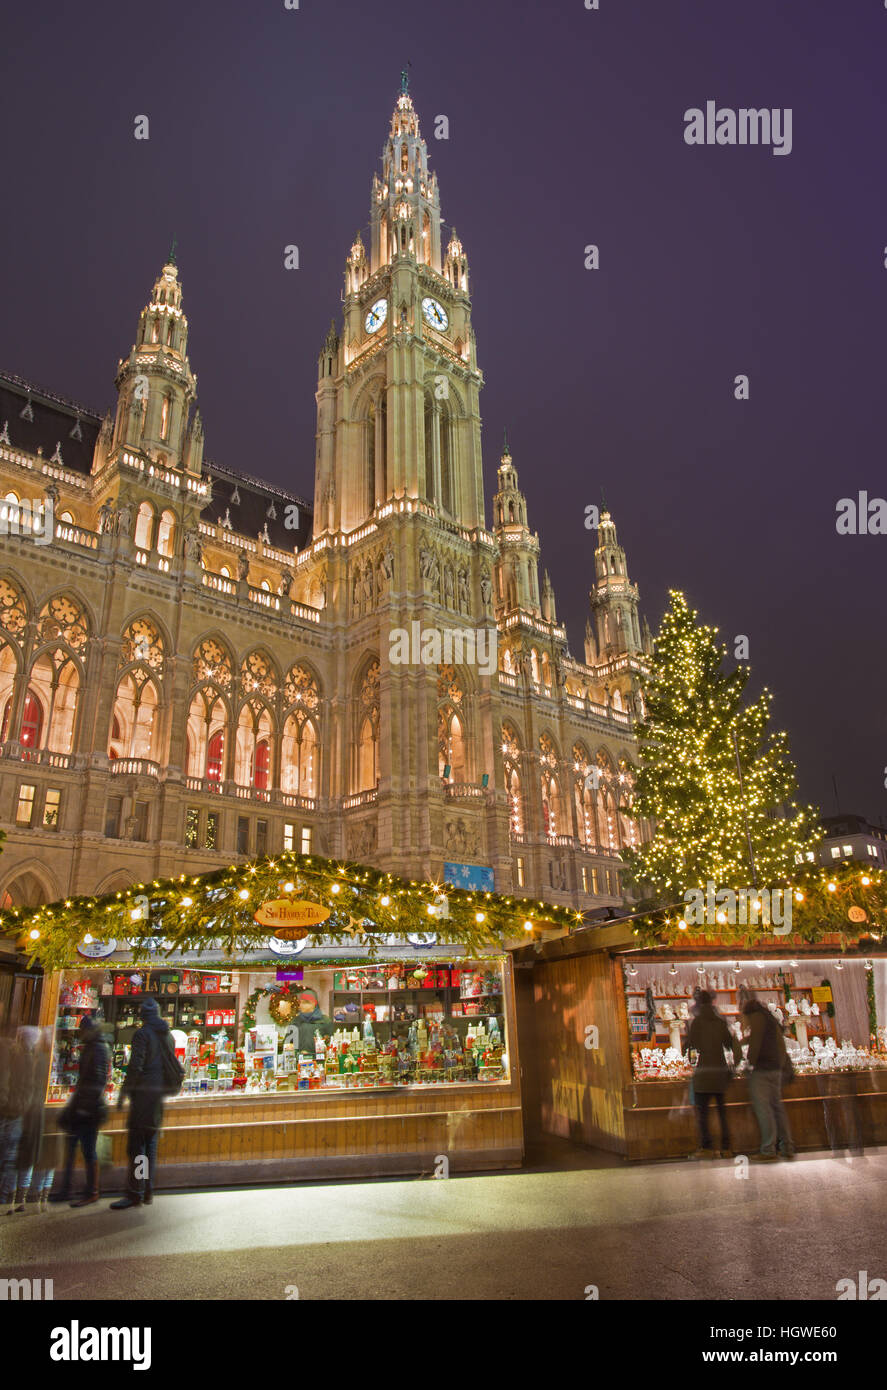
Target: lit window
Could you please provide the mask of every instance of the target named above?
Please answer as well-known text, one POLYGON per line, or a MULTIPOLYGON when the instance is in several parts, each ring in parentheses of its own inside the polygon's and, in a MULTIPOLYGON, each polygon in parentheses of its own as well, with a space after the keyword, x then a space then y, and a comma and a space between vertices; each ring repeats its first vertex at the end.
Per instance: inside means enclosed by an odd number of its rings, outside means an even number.
POLYGON ((162 440, 166 440, 168 436, 169 424, 169 409, 170 403, 168 397, 164 397, 162 401, 161 411, 160 436, 162 440))
POLYGON ((295 826, 291 823, 284 823, 284 850, 290 852, 294 851, 295 845, 295 826))
POLYGON ((185 846, 188 848, 196 848, 198 844, 199 826, 199 808, 189 806, 186 810, 185 835, 185 846))
POLYGON ((835 859, 840 857, 840 849, 834 845, 831 849, 831 858, 835 859))
POLYGON ((120 824, 122 812, 122 798, 118 796, 113 796, 108 798, 106 806, 105 828, 104 833, 106 838, 120 838, 120 824))
POLYGON ((45 795, 43 815, 43 827, 51 829, 58 829, 59 824, 61 789, 48 788, 45 795))
POLYGON ((22 784, 19 789, 16 817, 16 825, 31 826, 34 808, 35 785, 22 784))
POLYGON ((219 815, 217 812, 208 812, 206 819, 206 825, 204 841, 204 847, 207 849, 216 849, 218 846, 218 837, 219 815))
POLYGON ((811 851, 806 851, 805 857, 808 862, 814 862, 814 853, 811 851))
POLYGON ((843 847, 843 852, 844 856, 852 856, 853 852, 853 846, 844 844, 843 847))
POLYGON ((516 863, 517 879, 518 887, 525 887, 525 861, 522 856, 518 856, 516 863))
POLYGON ((588 870, 586 866, 582 866, 581 870, 582 886, 582 892, 588 894, 588 870))
POLYGON ((249 842, 249 822, 248 818, 242 817, 238 817, 237 826, 237 853, 244 855, 248 854, 249 842))
POLYGON ((303 825, 301 835, 301 853, 310 855, 312 843, 312 827, 303 825))
POLYGON ((262 857, 267 854, 268 832, 268 822, 264 819, 259 819, 256 823, 256 836, 255 853, 257 857, 262 857))
POLYGON ((592 892, 597 895, 600 891, 600 885, 599 870, 594 866, 591 871, 592 887, 592 892))

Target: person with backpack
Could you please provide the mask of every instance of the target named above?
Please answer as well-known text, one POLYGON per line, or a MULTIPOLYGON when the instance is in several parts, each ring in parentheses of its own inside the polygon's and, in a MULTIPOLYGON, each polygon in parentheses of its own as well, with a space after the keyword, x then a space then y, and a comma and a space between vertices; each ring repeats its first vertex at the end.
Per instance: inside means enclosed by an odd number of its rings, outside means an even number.
POLYGON ((129 1098, 128 1131, 128 1175, 125 1195, 109 1205, 116 1210, 152 1203, 156 1172, 157 1141, 162 1124, 164 1098, 179 1091, 185 1073, 175 1054, 169 1026, 162 1018, 156 1001, 148 996, 140 1007, 141 1026, 134 1035, 130 1057, 118 1104, 121 1109, 125 1099, 129 1098))
POLYGON ((789 1160, 795 1157, 795 1151, 782 1096, 783 1084, 793 1078, 794 1071, 788 1055, 781 1026, 769 1009, 753 997, 743 1004, 742 1013, 749 1027, 748 1066, 748 1081, 750 1097, 759 1127, 761 1144, 759 1153, 752 1156, 756 1161, 776 1161, 779 1155, 789 1160))

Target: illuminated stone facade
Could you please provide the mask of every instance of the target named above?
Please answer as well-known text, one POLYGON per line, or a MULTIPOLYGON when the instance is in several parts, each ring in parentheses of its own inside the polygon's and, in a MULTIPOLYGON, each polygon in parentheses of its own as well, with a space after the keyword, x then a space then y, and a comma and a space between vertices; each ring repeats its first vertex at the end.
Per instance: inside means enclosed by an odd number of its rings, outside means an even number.
POLYGON ((443 245, 438 191, 411 99, 403 90, 393 113, 380 176, 373 179, 370 245, 356 238, 346 261, 343 325, 331 327, 318 361, 314 510, 296 496, 206 460, 177 265, 165 264, 116 379, 117 409, 102 418, 15 378, 0 378, 0 624, 0 820, 9 837, 0 861, 0 893, 6 902, 35 902, 291 848, 380 864, 411 876, 439 876, 446 861, 493 868, 496 886, 591 908, 619 901, 618 850, 640 834, 630 815, 633 732, 650 644, 611 517, 602 513, 584 661, 571 657, 547 573, 539 581, 539 545, 507 446, 499 464, 491 527, 487 530, 481 456, 480 389, 466 253, 454 230, 443 245), (395 634, 456 635, 453 659, 394 660, 395 634), (491 669, 470 660, 476 636, 496 639, 491 669))

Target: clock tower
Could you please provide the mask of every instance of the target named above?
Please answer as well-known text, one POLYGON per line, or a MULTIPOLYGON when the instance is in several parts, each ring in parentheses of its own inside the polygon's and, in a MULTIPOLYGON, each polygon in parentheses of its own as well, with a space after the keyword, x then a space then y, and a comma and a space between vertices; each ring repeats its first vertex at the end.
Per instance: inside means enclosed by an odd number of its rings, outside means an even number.
POLYGON ((477 368, 471 313, 467 256, 455 232, 443 235, 437 177, 428 168, 428 152, 404 76, 382 156, 382 175, 373 177, 368 247, 358 232, 346 261, 342 337, 329 336, 319 362, 314 535, 354 531, 394 500, 405 498, 426 504, 437 517, 470 529, 484 526, 479 399, 482 377, 477 368))

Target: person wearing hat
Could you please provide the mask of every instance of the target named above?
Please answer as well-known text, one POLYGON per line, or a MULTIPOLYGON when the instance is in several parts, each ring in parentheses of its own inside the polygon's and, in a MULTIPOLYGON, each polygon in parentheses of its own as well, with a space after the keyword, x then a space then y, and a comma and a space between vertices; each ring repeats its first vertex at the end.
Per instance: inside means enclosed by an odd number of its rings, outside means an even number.
POLYGON ((86 1168, 86 1179, 82 1195, 70 1203, 74 1208, 91 1204, 99 1200, 98 1169, 96 1147, 98 1132, 108 1113, 104 1092, 108 1081, 110 1062, 109 1050, 95 1019, 85 1014, 78 1029, 80 1047, 76 1087, 59 1119, 59 1127, 67 1134, 67 1153, 60 1192, 49 1199, 53 1202, 66 1202, 70 1196, 76 1151, 79 1143, 86 1168))
MULTIPOLYGON (((315 1038, 318 1032, 325 1037, 331 1036, 334 1030, 330 1018, 322 1012, 317 994, 312 988, 305 988, 298 993, 298 1015, 287 1028, 284 1037, 284 1042, 293 1042, 297 1052, 307 1052, 313 1055, 315 1051, 315 1038)), ((359 1015, 355 1014, 355 1021, 359 1015)))
POLYGON ((152 1202, 156 1167, 157 1142, 163 1116, 163 1100, 166 1093, 161 1049, 172 1047, 169 1025, 162 1019, 156 1000, 146 996, 140 1007, 141 1026, 134 1034, 131 1053, 118 1103, 118 1110, 129 1098, 128 1127, 128 1174, 125 1196, 109 1204, 112 1209, 124 1209, 152 1202))

